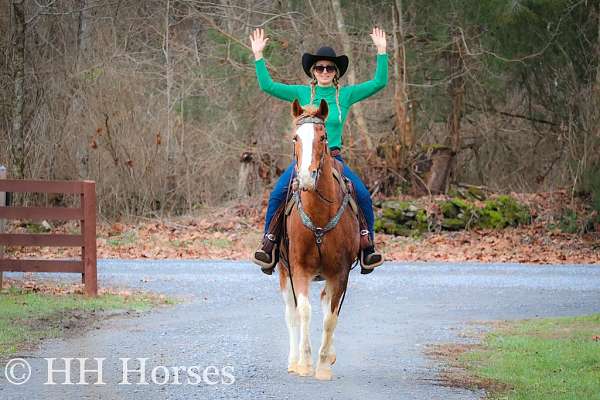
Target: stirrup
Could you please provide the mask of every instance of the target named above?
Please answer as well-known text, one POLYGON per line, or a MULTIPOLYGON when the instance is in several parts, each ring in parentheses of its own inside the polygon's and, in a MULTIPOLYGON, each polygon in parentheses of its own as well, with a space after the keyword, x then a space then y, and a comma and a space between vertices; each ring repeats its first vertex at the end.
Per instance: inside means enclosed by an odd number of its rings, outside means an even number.
POLYGON ((273 242, 273 246, 270 254, 263 249, 264 245, 259 249, 255 251, 254 256, 252 261, 261 267, 262 272, 268 275, 272 275, 275 267, 279 259, 278 245, 275 241, 275 235, 269 234, 265 237, 272 242, 273 242))
POLYGON ((360 253, 361 274, 368 274, 372 272, 377 267, 383 264, 383 256, 379 253, 375 251, 369 254, 365 257, 365 248, 360 253))

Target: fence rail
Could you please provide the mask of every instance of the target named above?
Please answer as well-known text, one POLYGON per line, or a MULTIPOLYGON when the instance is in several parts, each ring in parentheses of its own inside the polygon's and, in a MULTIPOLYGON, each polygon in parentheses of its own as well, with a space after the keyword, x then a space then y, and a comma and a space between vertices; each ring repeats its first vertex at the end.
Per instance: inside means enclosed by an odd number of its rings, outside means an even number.
POLYGON ((85 291, 88 296, 97 296, 96 223, 96 204, 95 181, 50 181, 28 180, 11 180, 5 179, 5 170, 0 169, 0 289, 2 284, 2 272, 51 272, 82 273, 82 281, 85 285, 85 291), (47 220, 80 220, 81 234, 77 235, 57 234, 25 234, 3 233, 4 220, 10 219, 47 220), (54 207, 5 207, 6 192, 64 193, 80 195, 80 207, 76 208, 54 207), (3 246, 68 247, 81 247, 81 260, 74 260, 9 259, 2 250, 3 246))

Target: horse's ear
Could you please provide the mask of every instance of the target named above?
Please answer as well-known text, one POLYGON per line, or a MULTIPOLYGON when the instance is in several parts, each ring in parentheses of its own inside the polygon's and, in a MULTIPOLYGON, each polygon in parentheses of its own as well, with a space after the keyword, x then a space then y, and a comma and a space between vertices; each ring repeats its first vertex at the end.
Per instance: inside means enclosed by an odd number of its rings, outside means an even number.
POLYGON ((325 121, 327 119, 328 113, 329 111, 327 102, 323 99, 322 99, 320 103, 319 108, 316 114, 316 115, 325 121))
POLYGON ((298 100, 296 98, 292 104, 292 114, 294 118, 296 118, 301 115, 303 114, 303 110, 298 100))

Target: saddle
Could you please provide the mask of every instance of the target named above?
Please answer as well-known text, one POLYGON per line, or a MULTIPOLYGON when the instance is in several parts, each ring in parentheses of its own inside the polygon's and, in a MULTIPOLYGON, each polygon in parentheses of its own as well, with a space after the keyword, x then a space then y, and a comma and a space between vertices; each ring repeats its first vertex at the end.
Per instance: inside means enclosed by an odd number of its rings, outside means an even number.
MULTIPOLYGON (((294 194, 297 190, 297 184, 294 179, 289 187, 286 200, 275 213, 272 224, 276 224, 272 232, 270 226, 268 230, 281 239, 278 248, 278 252, 279 258, 284 265, 289 268, 288 256, 289 240, 287 233, 287 227, 283 220, 291 213, 293 207, 297 205, 297 198, 294 194)), ((358 206, 356 192, 352 183, 347 177, 343 176, 343 166, 340 161, 334 160, 333 175, 340 186, 343 192, 349 194, 348 203, 353 212, 358 217, 359 224, 360 244, 358 258, 362 250, 370 245, 370 239, 368 232, 366 220, 361 210, 358 206)), ((313 280, 318 281, 323 280, 322 276, 318 276, 313 280)))

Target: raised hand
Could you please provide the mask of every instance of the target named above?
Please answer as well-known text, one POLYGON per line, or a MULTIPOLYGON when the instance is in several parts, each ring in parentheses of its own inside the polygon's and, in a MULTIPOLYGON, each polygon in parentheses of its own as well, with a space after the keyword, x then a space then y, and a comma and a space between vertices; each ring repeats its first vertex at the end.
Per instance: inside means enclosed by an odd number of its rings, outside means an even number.
POLYGON ((386 36, 385 32, 381 29, 375 27, 374 26, 373 31, 370 35, 373 41, 373 42, 377 49, 378 54, 382 54, 386 53, 386 36))
POLYGON ((265 38, 264 29, 258 28, 253 31, 253 32, 250 36, 251 47, 254 54, 256 61, 263 57, 262 53, 264 49, 269 38, 265 38))

